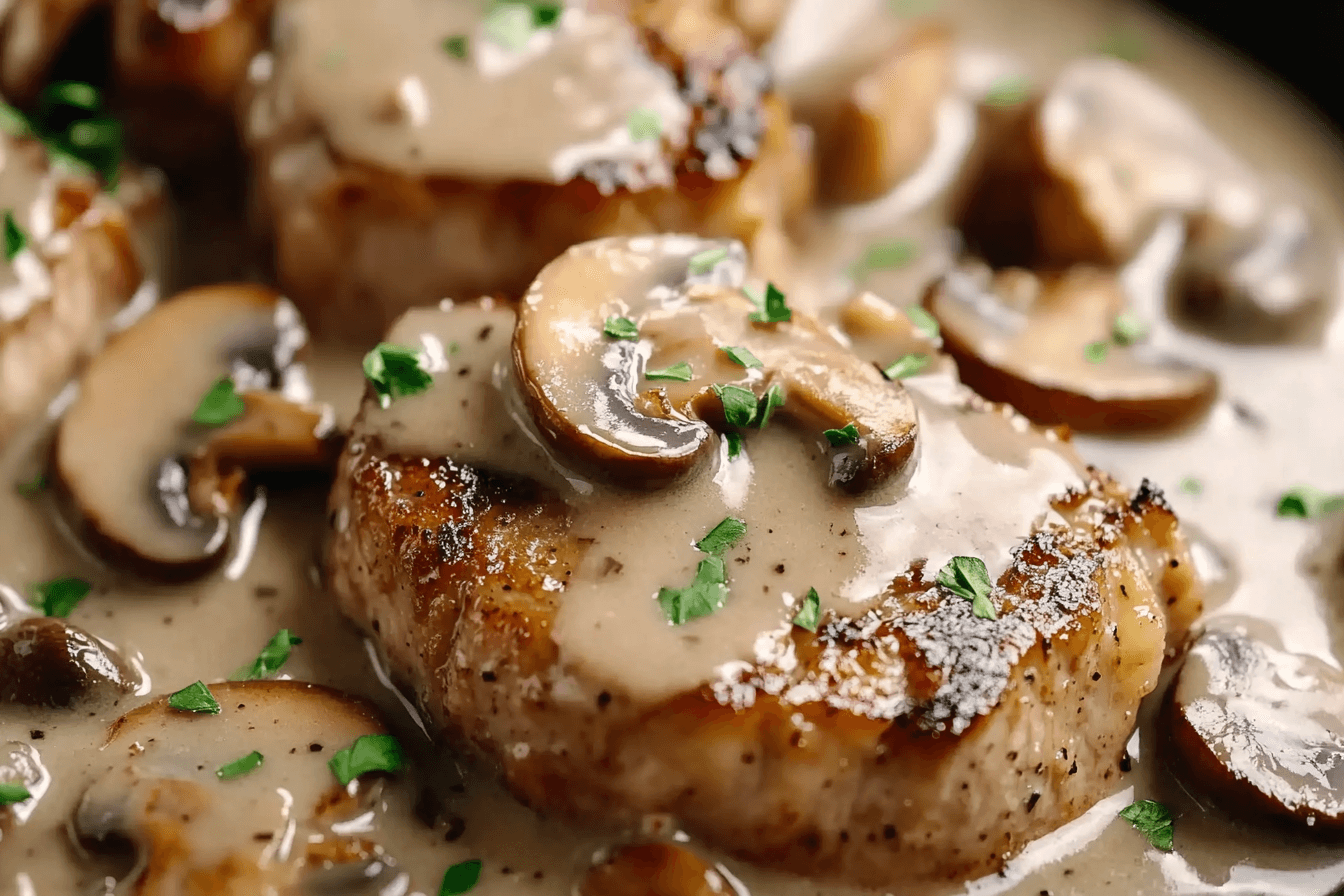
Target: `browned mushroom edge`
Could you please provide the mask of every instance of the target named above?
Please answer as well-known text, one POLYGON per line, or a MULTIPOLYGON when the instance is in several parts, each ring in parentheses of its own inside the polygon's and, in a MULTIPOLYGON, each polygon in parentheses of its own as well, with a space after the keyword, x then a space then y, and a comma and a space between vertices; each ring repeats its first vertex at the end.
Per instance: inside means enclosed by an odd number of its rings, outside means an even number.
POLYGON ((183 581, 202 575, 221 561, 229 543, 230 518, 245 500, 247 473, 324 468, 334 462, 338 447, 329 408, 305 403, 309 396, 305 371, 299 359, 308 338, 294 308, 271 289, 249 285, 221 285, 196 288, 162 304, 109 343, 80 377, 78 394, 59 422, 50 457, 57 497, 75 533, 104 560, 163 581, 183 581), (199 401, 221 377, 230 377, 245 408, 235 420, 213 428, 191 422, 199 401))
POLYGON ((906 391, 839 343, 817 323, 796 312, 787 323, 752 322, 756 304, 744 294, 745 251, 739 242, 671 236, 599 239, 570 249, 543 270, 523 300, 513 340, 514 366, 525 404, 543 437, 574 467, 631 487, 651 488, 666 485, 692 472, 717 442, 715 434, 730 429, 715 385, 749 390, 758 402, 773 389, 784 399, 776 415, 821 440, 823 430, 855 425, 859 443, 831 453, 831 483, 853 490, 863 490, 902 470, 913 455, 917 413, 906 391), (693 371, 688 382, 648 381, 647 370, 688 363, 693 371), (603 332, 609 318, 627 318, 638 327, 638 338, 620 339, 603 332), (744 347, 762 362, 759 368, 745 368, 733 362, 723 348, 744 347), (699 273, 704 252, 718 256, 718 262, 699 273))
POLYGON ((946 351, 956 359, 963 382, 990 400, 1009 403, 1035 422, 1046 425, 1064 424, 1079 431, 1106 432, 1167 429, 1191 422, 1207 411, 1218 393, 1215 374, 1157 353, 1142 341, 1118 345, 1113 337, 1116 320, 1126 306, 1123 292, 1114 274, 1082 266, 1059 274, 1040 275, 1014 268, 992 275, 982 266, 964 265, 931 286, 923 303, 939 322, 946 351), (1097 356, 1089 357, 1089 345, 1097 346, 1097 356))

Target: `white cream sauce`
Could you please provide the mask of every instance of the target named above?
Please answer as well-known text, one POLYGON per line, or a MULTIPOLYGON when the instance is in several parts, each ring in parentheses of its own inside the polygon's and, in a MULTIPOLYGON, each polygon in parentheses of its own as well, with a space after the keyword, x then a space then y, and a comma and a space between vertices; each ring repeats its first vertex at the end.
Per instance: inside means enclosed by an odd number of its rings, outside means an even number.
MULTIPOLYGON (((410 892, 433 894, 447 865, 472 857, 485 861, 479 896, 565 896, 602 839, 534 816, 481 777, 444 775, 444 756, 423 738, 403 702, 382 685, 370 652, 325 597, 313 571, 325 520, 320 488, 270 496, 249 562, 236 578, 215 577, 181 589, 144 585, 94 565, 60 530, 46 498, 32 500, 0 488, 0 580, 19 589, 56 576, 82 575, 95 583, 94 593, 74 611, 71 622, 117 645, 146 672, 156 694, 169 693, 193 681, 226 679, 282 626, 302 635, 284 674, 368 695, 384 707, 416 762, 409 779, 389 788, 377 835, 409 874, 410 892), (466 824, 459 838, 421 824, 412 810, 420 785, 445 793, 466 824)), ((1287 648, 1336 664, 1339 618, 1325 609, 1315 581, 1297 568, 1319 531, 1313 524, 1274 518, 1273 503, 1283 489, 1299 482, 1344 492, 1339 452, 1339 383, 1344 381, 1344 324, 1338 319, 1319 345, 1246 349, 1173 330, 1161 331, 1167 347, 1220 373, 1225 400, 1192 431, 1167 440, 1080 440, 1080 453, 1131 483, 1146 475, 1164 486, 1182 518, 1209 537, 1235 569, 1236 588, 1216 615, 1269 621, 1287 648), (1176 485, 1187 476, 1201 480, 1201 494, 1182 494, 1176 485)), ((1231 824, 1215 811, 1202 808, 1163 775, 1156 757, 1151 700, 1130 749, 1135 764, 1117 793, 1080 819, 1025 849, 1000 875, 946 890, 979 894, 1214 893, 1318 896, 1344 882, 1344 850, 1231 824), (1135 797, 1163 799, 1176 813, 1176 854, 1152 851, 1115 813, 1135 797)), ((1145 69, 1190 101, 1212 129, 1258 170, 1291 172, 1325 196, 1344 196, 1344 173, 1334 144, 1268 84, 1145 13, 1098 2, 965 0, 944 10, 970 44, 1007 52, 996 57, 1042 81, 1065 60, 1090 51, 1111 26, 1140 30, 1150 53, 1145 69)), ((111 891, 104 877, 120 870, 81 858, 66 835, 72 810, 104 760, 93 751, 110 721, 142 697, 83 713, 0 707, 0 743, 16 741, 37 752, 51 781, 24 822, 0 836, 0 894, 22 896, 111 891)), ((833 306, 849 289, 836 272, 874 238, 912 237, 925 251, 910 269, 872 275, 866 285, 901 306, 917 299, 918 284, 947 257, 942 241, 930 235, 941 213, 936 203, 924 213, 893 221, 880 204, 844 216, 812 242, 812 287, 790 297, 799 306, 833 306)), ((733 580, 746 630, 786 617, 783 593, 828 584, 839 594, 864 563, 878 569, 882 538, 864 535, 863 507, 848 507, 857 531, 821 548, 849 553, 829 582, 795 582, 770 568, 818 548, 815 537, 801 543, 785 527, 743 567, 761 595, 733 580)), ((694 571, 693 540, 744 501, 722 478, 701 484, 694 515, 659 535, 663 558, 626 563, 632 543, 617 541, 593 557, 614 556, 646 592, 694 571)), ((405 26, 424 46, 396 43, 372 30, 368 47, 315 46, 304 59, 313 66, 331 49, 386 60, 439 53, 422 68, 446 79, 476 77, 438 49, 443 27, 460 27, 452 4, 430 13, 427 4, 405 26)), ((439 78, 423 77, 423 92, 404 90, 407 112, 400 124, 369 128, 366 148, 353 135, 348 151, 408 167, 417 108, 427 108, 435 145, 463 147, 438 116, 439 78)), ((468 456, 501 435, 487 424, 499 415, 442 405, 436 420, 408 401, 394 406, 406 445, 440 443, 443 426, 482 423, 481 438, 459 446, 468 456)), ((751 463, 798 467, 792 486, 805 501, 823 487, 809 449, 781 426, 750 444, 751 463)), ((311 363, 317 395, 335 401, 348 421, 362 389, 357 356, 324 349, 311 363)), ((725 864, 755 896, 847 896, 851 892, 729 862, 725 864)), ((599 587, 566 607, 560 639, 586 639, 617 590, 599 587)), ((1071 474, 1051 448, 1013 459, 1027 496, 1071 474)), ((28 481, 42 457, 41 432, 9 443, 0 461, 4 481, 28 481)), ((973 494, 958 504, 943 480, 929 480, 928 519, 944 524, 1000 497, 973 494)), ((939 421, 935 393, 915 379, 911 383, 935 444, 966 447, 953 421, 939 421)), ((446 385, 460 356, 487 357, 501 348, 505 326, 475 347, 439 333, 446 385)), ((353 133, 402 81, 394 72, 351 107, 353 133)), ((550 154, 494 147, 528 177, 552 177, 550 154)), ((458 386, 468 403, 496 401, 494 382, 474 371, 458 386)), ((926 551, 959 550, 967 534, 922 532, 926 551)), ((627 112, 613 105, 593 133, 599 137, 627 112)), ((474 310, 480 324, 504 322, 507 312, 474 310)), ((1026 506, 992 508, 1013 525, 1026 506)), ((362 15, 353 0, 332 6, 343 15, 362 15)), ((998 541, 986 536, 968 547, 991 553, 998 541)), ((315 756, 310 773, 326 779, 325 759, 315 756)), ((660 621, 651 600, 647 625, 660 621)))

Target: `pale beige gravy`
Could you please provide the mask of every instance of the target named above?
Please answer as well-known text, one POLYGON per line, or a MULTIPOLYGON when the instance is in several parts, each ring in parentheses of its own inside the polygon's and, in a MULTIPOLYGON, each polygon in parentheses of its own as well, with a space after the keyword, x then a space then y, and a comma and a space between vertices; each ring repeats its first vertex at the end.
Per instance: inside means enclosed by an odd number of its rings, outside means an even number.
MULTIPOLYGON (((565 896, 603 838, 534 817, 481 777, 467 777, 462 794, 453 795, 442 771, 446 758, 422 736, 401 702, 380 680, 364 643, 325 598, 315 572, 326 515, 321 489, 270 495, 251 554, 198 585, 176 588, 145 585, 94 565, 58 530, 45 498, 26 499, 5 488, 0 495, 0 581, 18 590, 56 576, 83 575, 95 583, 95 593, 73 613, 72 622, 117 645, 145 669, 151 694, 166 694, 197 679, 222 680, 246 663, 280 626, 306 639, 295 650, 284 674, 370 696, 383 707, 417 762, 409 778, 387 791, 388 806, 378 836, 409 876, 409 892, 435 894, 444 867, 466 858, 482 858, 486 868, 475 894, 565 896), (412 808, 422 782, 447 791, 466 828, 453 843, 418 820, 412 808)), ((1146 475, 1165 487, 1179 514, 1234 565, 1235 590, 1212 618, 1250 617, 1270 622, 1288 648, 1333 661, 1338 621, 1299 564, 1319 533, 1311 524, 1274 518, 1273 502, 1283 489, 1303 482, 1338 492, 1344 485, 1340 460, 1339 383, 1344 380, 1344 326, 1338 317, 1318 346, 1236 349, 1168 328, 1158 334, 1175 351, 1219 371, 1224 397, 1209 419, 1184 436, 1159 441, 1080 439, 1079 453, 1133 484, 1146 475), (1202 481, 1202 494, 1185 495, 1176 486, 1189 475, 1202 481), (1254 426, 1232 409, 1232 400, 1248 407, 1261 422, 1254 426)), ((1321 846, 1230 824, 1214 811, 1206 812, 1154 768, 1152 723, 1146 717, 1130 749, 1136 758, 1119 791, 1073 824, 1027 848, 998 875, 945 892, 1034 894, 1161 893, 1325 894, 1344 882, 1344 848, 1321 846), (1136 796, 1163 799, 1176 812, 1176 854, 1160 855, 1114 814, 1136 796)), ((1002 49, 1033 76, 1043 79, 1063 61, 1090 50, 1110 26, 1124 24, 1142 31, 1150 56, 1144 67, 1192 103, 1213 129, 1259 170, 1289 172, 1315 188, 1337 223, 1344 175, 1333 146, 1266 84, 1138 11, 1091 2, 967 0, 945 10, 971 44, 1002 49)), ((53 779, 29 820, 0 840, 0 894, 110 892, 102 877, 119 869, 78 858, 65 832, 73 806, 105 761, 93 752, 108 722, 146 697, 132 695, 118 705, 58 713, 0 708, 0 742, 24 741, 38 750, 53 779)), ((911 270, 871 277, 867 285, 900 305, 913 301, 916 280, 940 259, 928 229, 938 208, 900 222, 883 221, 881 211, 843 215, 813 243, 816 290, 792 298, 800 305, 824 306, 845 292, 832 273, 874 237, 912 236, 925 250, 911 270)), ((362 388, 357 355, 321 349, 312 362, 315 389, 350 420, 362 388)), ((726 861, 725 866, 754 896, 848 896, 852 892, 726 861)), ((8 445, 0 464, 2 482, 29 480, 41 456, 37 433, 8 445)), ((684 547, 732 507, 720 486, 668 542, 684 547)), ((693 550, 671 551, 659 576, 693 571, 693 550)), ((977 513, 974 493, 961 505, 929 482, 950 513, 977 513)), ((600 589, 571 609, 578 620, 602 607, 600 589)), ((808 492, 818 483, 817 466, 801 464, 797 489, 808 492)), ((323 755, 307 770, 324 782, 329 776, 323 755)), ((785 618, 783 605, 747 605, 785 618)), ((751 448, 768 456, 774 442, 767 438, 751 448)), ((620 651, 610 652, 614 671, 622 671, 620 651)), ((237 755, 261 747, 239 743, 237 755)))

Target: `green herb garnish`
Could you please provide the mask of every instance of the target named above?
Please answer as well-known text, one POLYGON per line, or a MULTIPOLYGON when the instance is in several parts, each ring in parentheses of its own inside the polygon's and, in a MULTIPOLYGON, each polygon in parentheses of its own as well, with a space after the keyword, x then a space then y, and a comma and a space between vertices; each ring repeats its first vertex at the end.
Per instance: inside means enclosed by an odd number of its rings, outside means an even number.
POLYGON ((1125 346, 1133 344, 1145 338, 1148 334, 1148 325, 1134 312, 1126 311, 1117 314, 1112 326, 1112 340, 1118 345, 1125 346))
POLYGON ((46 488, 47 482, 45 474, 39 472, 32 479, 15 484, 16 491, 23 497, 33 497, 39 494, 46 488))
POLYGON ((243 415, 246 409, 245 403, 236 391, 234 383, 230 377, 223 377, 215 382, 201 399, 192 415, 192 421, 203 426, 217 427, 230 423, 243 415))
POLYGON ((682 589, 660 588, 658 601, 670 623, 674 625, 681 625, 693 619, 711 615, 723 606, 728 594, 725 563, 720 556, 710 556, 700 561, 695 577, 689 587, 682 589))
POLYGON ((639 335, 637 325, 630 319, 622 316, 612 315, 605 320, 602 333, 611 338, 621 340, 637 340, 639 335))
POLYGON ((671 366, 659 369, 647 369, 644 376, 650 380, 662 380, 684 382, 690 381, 693 376, 693 370, 688 362, 680 362, 671 366))
POLYGON ((1098 44, 1097 49, 1099 53, 1131 62, 1140 62, 1147 56, 1147 48, 1143 37, 1137 30, 1126 27, 1116 27, 1106 32, 1098 44))
POLYGON ((443 878, 439 892, 439 896, 460 896, 469 892, 475 887, 479 880, 482 868, 482 861, 472 859, 455 864, 448 868, 443 878))
POLYGON ((813 633, 817 631, 820 620, 820 601, 819 596, 815 588, 810 588, 792 621, 794 625, 813 633))
POLYGON ((90 169, 99 175, 110 189, 115 187, 122 154, 122 129, 120 123, 103 111, 102 96, 98 89, 84 82, 58 81, 48 85, 40 95, 35 113, 29 125, 35 135, 43 142, 52 158, 68 161, 78 167, 90 169))
POLYGON ((859 433, 854 423, 848 423, 843 428, 823 430, 823 434, 832 447, 838 447, 857 444, 859 440, 859 433))
POLYGON ((0 806, 23 802, 30 799, 32 795, 28 788, 22 784, 7 782, 0 782, 0 806))
POLYGON ((217 714, 221 712, 221 707, 207 686, 202 681, 198 681, 170 695, 168 699, 168 705, 175 710, 202 714, 217 714))
POLYGON ((957 595, 972 602, 972 612, 977 617, 990 620, 996 619, 996 612, 990 597, 993 589, 985 563, 981 559, 974 557, 958 556, 952 558, 939 572, 936 578, 936 583, 957 595))
POLYGON ((1109 352, 1109 343, 1102 341, 1095 341, 1087 344, 1084 348, 1084 358, 1090 363, 1100 363, 1105 360, 1109 352))
POLYGON ((366 379, 373 386, 381 406, 386 407, 395 399, 425 392, 433 382, 433 376, 421 366, 420 354, 414 348, 381 342, 363 358, 363 368, 366 379))
POLYGON ((760 368, 764 365, 754 354, 744 347, 732 346, 725 346, 720 349, 735 363, 745 368, 760 368))
POLYGON ((1179 487, 1185 494, 1196 495, 1202 494, 1203 490, 1203 483, 1199 479, 1192 477, 1185 477, 1179 482, 1179 487))
POLYGON ((750 321, 758 323, 779 323, 791 321, 792 313, 787 305, 785 295, 772 283, 768 282, 763 301, 757 310, 749 315, 750 321))
POLYGON ((655 110, 644 108, 638 108, 631 111, 627 118, 627 128, 632 141, 639 142, 658 139, 662 132, 662 124, 660 116, 655 110))
POLYGON ((1277 507, 1278 517, 1292 518, 1313 519, 1344 508, 1344 494, 1331 494, 1310 486, 1301 486, 1285 492, 1280 498, 1277 507))
POLYGON ((397 739, 391 735, 377 735, 365 735, 358 738, 351 747, 338 751, 327 764, 341 785, 346 786, 349 782, 366 773, 379 771, 396 774, 406 766, 404 753, 397 739))
POLYGON ((770 386, 766 393, 760 400, 756 417, 756 425, 763 430, 768 424, 775 410, 785 404, 785 396, 781 386, 775 384, 770 386))
POLYGON ((35 607, 40 609, 46 617, 65 618, 87 597, 91 589, 90 583, 82 579, 70 577, 66 577, 32 585, 35 607))
POLYGON ((561 3, 538 0, 497 0, 487 11, 481 29, 489 39, 507 49, 517 51, 526 46, 533 32, 542 28, 553 27, 558 21, 562 8, 561 3))
POLYGON ((221 766, 216 772, 216 776, 221 780, 231 780, 247 774, 259 768, 264 762, 264 756, 259 751, 253 751, 247 755, 221 766))
POLYGON ((4 247, 6 262, 12 262, 15 258, 25 247, 28 241, 26 235, 16 222, 12 210, 6 210, 4 214, 3 228, 4 232, 4 247))
POLYGON ((258 680, 268 678, 280 670, 289 658, 292 646, 302 644, 302 639, 295 636, 287 629, 281 629, 262 649, 256 659, 248 666, 242 668, 235 673, 232 680, 237 681, 258 680))
POLYGON ((928 365, 931 359, 929 355, 912 353, 904 355, 882 370, 883 375, 890 380, 897 380, 918 374, 928 365))
POLYGON ((719 246, 700 251, 690 257, 688 263, 689 273, 693 275, 702 275, 710 273, 717 265, 728 257, 727 247, 719 246))
POLYGON ((710 530, 695 546, 700 551, 711 554, 721 554, 735 545, 746 534, 747 526, 743 520, 732 517, 727 517, 710 530))
POLYGON ((998 107, 1005 107, 1019 104, 1026 100, 1030 94, 1031 88, 1029 80, 1022 75, 1006 75, 997 79, 991 84, 984 97, 983 102, 987 105, 998 107))
POLYGON ((733 385, 716 384, 711 387, 721 401, 726 421, 731 425, 739 427, 749 427, 757 415, 757 399, 754 393, 741 387, 733 385))
POLYGON ((1139 800, 1122 809, 1119 815, 1145 836, 1153 847, 1169 853, 1173 848, 1173 821, 1170 811, 1161 803, 1149 800, 1139 800))
POLYGON ((724 436, 728 446, 728 455, 729 459, 733 459, 737 457, 741 454, 743 446, 743 438, 738 432, 728 432, 724 436))
POLYGON ((904 308, 904 313, 919 334, 926 339, 932 341, 937 340, 940 335, 940 329, 937 319, 923 308, 917 305, 911 305, 904 308))
POLYGON ((32 132, 31 124, 25 115, 5 102, 0 102, 0 130, 9 136, 18 137, 29 136, 32 132))
POLYGON ((916 247, 913 242, 906 240, 891 240, 870 244, 863 253, 850 267, 850 275, 857 280, 871 271, 901 268, 910 263, 916 255, 916 247))
POLYGON ((465 59, 469 51, 469 44, 467 35, 453 35, 444 39, 441 44, 442 49, 449 55, 457 59, 465 59))

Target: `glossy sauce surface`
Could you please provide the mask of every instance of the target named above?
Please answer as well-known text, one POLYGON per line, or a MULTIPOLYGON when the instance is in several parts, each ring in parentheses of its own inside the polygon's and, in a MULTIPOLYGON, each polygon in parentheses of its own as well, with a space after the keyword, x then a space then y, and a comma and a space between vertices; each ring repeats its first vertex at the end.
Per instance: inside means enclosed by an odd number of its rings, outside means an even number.
MULTIPOLYGON (((302 635, 284 674, 367 695, 384 707, 416 763, 409 779, 388 788, 375 834, 408 875, 406 892, 433 894, 447 865, 473 856, 486 862, 478 894, 570 895, 578 872, 609 839, 534 817, 478 774, 457 781, 403 704, 379 679, 373 655, 325 597, 313 571, 326 520, 322 490, 272 493, 223 574, 191 587, 167 588, 124 579, 89 562, 58 528, 46 498, 31 499, 0 489, 0 580, 17 590, 56 576, 83 575, 97 586, 71 621, 118 646, 142 665, 156 694, 232 675, 282 626, 302 635), (446 795, 458 820, 427 826, 413 809, 421 785, 446 795)), ((1158 441, 1078 439, 1078 453, 1132 484, 1146 476, 1164 486, 1183 521, 1205 537, 1208 572, 1232 593, 1215 614, 1273 624, 1287 648, 1336 664, 1339 624, 1319 586, 1298 564, 1323 533, 1310 523, 1274 518, 1274 501, 1284 489, 1303 482, 1341 491, 1339 385, 1344 379, 1344 326, 1338 317, 1317 345, 1237 349, 1167 326, 1157 328, 1155 341, 1219 372, 1224 397, 1208 419, 1186 434, 1158 441), (1180 492, 1179 483, 1193 476, 1202 486, 1199 495, 1180 492)), ((883 520, 883 501, 837 501, 825 486, 814 451, 785 426, 769 429, 750 445, 751 476, 787 476, 792 495, 855 530, 841 537, 827 524, 820 549, 813 526, 785 517, 736 574, 733 606, 720 615, 714 646, 692 649, 686 675, 699 676, 725 652, 751 657, 749 637, 788 617, 783 597, 810 587, 859 598, 914 554, 977 553, 989 560, 1008 547, 1001 532, 1022 532, 1051 492, 1077 475, 1075 461, 1042 438, 1030 454, 1005 457, 983 447, 994 436, 961 428, 938 374, 908 383, 923 416, 925 457, 908 486, 920 519, 883 520), (976 491, 976 467, 1006 465, 1021 482, 1010 500, 976 491), (828 552, 845 552, 844 562, 821 562, 828 552)), ((1344 849, 1236 826, 1192 800, 1160 770, 1150 706, 1129 751, 1135 762, 1116 793, 1073 824, 1030 846, 999 875, 947 890, 979 894, 1212 893, 1314 896, 1335 890, 1344 879, 1344 849), (1176 817, 1176 854, 1160 855, 1115 814, 1137 797, 1167 800, 1176 817)), ((969 45, 1008 53, 1006 64, 1043 80, 1065 60, 1086 52, 1116 23, 1141 29, 1150 52, 1150 72, 1192 102, 1215 131, 1255 166, 1291 173, 1338 202, 1344 177, 1335 149, 1266 85, 1140 13, 1097 3, 965 2, 945 9, 969 45), (1262 123, 1250 134, 1247 115, 1262 123)), ((648 516, 651 505, 593 511, 592 586, 565 603, 557 638, 573 656, 650 693, 677 683, 645 658, 668 644, 653 601, 637 632, 615 644, 598 634, 607 603, 690 578, 696 559, 691 544, 727 513, 752 513, 761 499, 726 476, 702 480, 648 516), (622 566, 618 585, 602 584, 608 555, 622 566)), ((449 331, 433 311, 405 319, 395 341, 433 337, 443 349, 437 389, 386 411, 386 436, 408 449, 437 449, 535 473, 543 458, 500 413, 498 363, 506 347, 512 311, 464 309, 449 331)), ((91 751, 112 719, 144 698, 132 697, 79 714, 0 707, 0 739, 37 751, 52 780, 26 823, 0 834, 0 894, 103 892, 102 876, 120 871, 79 857, 65 832, 73 807, 107 761, 91 751)), ((947 258, 937 235, 943 213, 939 204, 899 221, 900 195, 887 204, 841 212, 816 236, 806 257, 811 288, 797 290, 790 301, 832 315, 849 290, 836 273, 874 238, 917 239, 921 254, 907 270, 877 273, 865 285, 901 306, 917 300, 919 284, 947 258)), ((320 349, 311 364, 315 390, 350 420, 362 389, 357 355, 320 349)), ((755 896, 849 896, 849 891, 727 862, 725 867, 755 896)), ((6 481, 29 480, 41 457, 40 432, 8 445, 0 469, 6 481)), ((601 498, 552 473, 552 484, 569 492, 580 519, 601 498)), ((550 159, 529 156, 515 170, 546 177, 550 159)), ((407 144, 380 138, 374 151, 407 152, 407 144)), ((325 756, 312 756, 311 772, 326 782, 325 756)), ((406 167, 401 156, 375 159, 406 167)))

